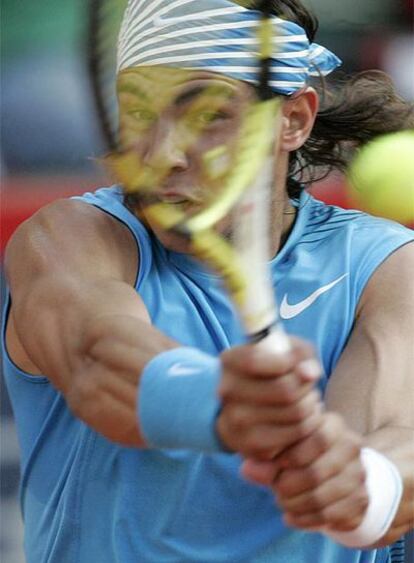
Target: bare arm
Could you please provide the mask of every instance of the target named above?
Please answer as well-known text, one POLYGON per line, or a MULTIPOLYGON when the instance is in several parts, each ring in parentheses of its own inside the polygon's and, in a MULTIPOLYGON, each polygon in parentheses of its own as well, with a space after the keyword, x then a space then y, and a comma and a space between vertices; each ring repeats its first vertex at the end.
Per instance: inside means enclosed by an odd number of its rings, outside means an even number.
POLYGON ((12 301, 11 314, 7 329, 7 345, 12 358, 21 367, 35 373, 43 373, 64 394, 71 409, 80 418, 108 438, 126 445, 144 445, 136 420, 136 391, 141 370, 152 357, 161 351, 177 345, 151 326, 146 308, 133 287, 138 265, 138 252, 132 236, 126 228, 110 216, 84 203, 73 201, 59 201, 42 210, 18 229, 8 246, 5 261, 6 273, 10 286, 12 301))
POLYGON ((359 452, 362 445, 372 447, 393 461, 400 471, 404 485, 403 497, 391 529, 375 546, 380 547, 394 542, 414 526, 414 345, 414 288, 411 280, 414 269, 414 244, 399 249, 381 265, 373 276, 364 292, 351 338, 329 383, 326 396, 327 409, 318 428, 307 437, 283 452, 272 463, 258 463, 249 459, 244 466, 244 475, 255 482, 272 487, 290 525, 309 530, 328 527, 334 530, 347 531, 355 529, 362 521, 368 503, 359 452))
POLYGON ((372 278, 363 294, 355 327, 350 341, 327 388, 327 407, 343 416, 349 427, 361 434, 365 444, 380 451, 396 464, 404 480, 404 495, 392 528, 378 545, 385 545, 394 541, 414 526, 414 286, 412 276, 414 269, 414 244, 409 244, 400 249, 384 262, 372 278))
MULTIPOLYGON (((73 413, 107 438, 125 445, 145 445, 137 421, 136 408, 137 392, 142 369, 157 353, 178 346, 152 326, 145 306, 133 287, 137 270, 138 258, 134 240, 127 229, 108 215, 86 204, 73 201, 60 201, 41 211, 18 230, 7 249, 6 266, 13 302, 8 328, 7 345, 15 363, 29 371, 46 375, 63 394, 73 413)), ((240 451, 276 452, 310 432, 317 422, 319 395, 312 391, 315 374, 288 375, 292 368, 310 355, 309 347, 297 343, 297 354, 286 362, 272 356, 255 358, 251 345, 228 351, 223 366, 227 381, 237 381, 236 387, 226 393, 236 395, 240 385, 245 393, 242 377, 231 377, 235 372, 243 374, 247 368, 262 375, 248 394, 254 404, 241 431, 232 404, 224 403, 220 418, 226 429, 223 441, 228 447, 240 451), (269 385, 276 404, 265 412, 261 402, 269 402, 269 385), (290 423, 283 428, 275 424, 279 416, 290 423), (279 383, 269 384, 269 376, 280 378, 279 383), (241 363, 240 357, 252 358, 241 363)))

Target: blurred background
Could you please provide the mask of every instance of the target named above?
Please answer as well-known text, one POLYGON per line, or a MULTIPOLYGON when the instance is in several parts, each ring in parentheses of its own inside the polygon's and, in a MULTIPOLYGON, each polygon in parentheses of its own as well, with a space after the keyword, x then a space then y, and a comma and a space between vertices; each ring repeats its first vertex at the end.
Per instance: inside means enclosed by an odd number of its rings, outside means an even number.
MULTIPOLYGON (((15 227, 40 207, 53 199, 81 193, 104 183, 105 179, 93 160, 103 151, 89 83, 85 58, 86 2, 82 0, 1 0, 1 80, 0 103, 1 119, 0 172, 1 253, 15 227)), ((319 15, 321 26, 317 41, 327 46, 343 59, 346 72, 373 68, 383 69, 392 76, 402 96, 414 101, 414 69, 413 0, 304 0, 319 15)), ((0 560, 5 563, 24 563, 21 547, 22 531, 18 504, 19 452, 6 390, 1 382, 1 515, 0 560)), ((314 193, 329 202, 347 206, 341 178, 333 177, 316 187, 314 193)), ((414 562, 412 551, 407 561, 414 562)), ((5 281, 1 278, 3 296, 5 281)))

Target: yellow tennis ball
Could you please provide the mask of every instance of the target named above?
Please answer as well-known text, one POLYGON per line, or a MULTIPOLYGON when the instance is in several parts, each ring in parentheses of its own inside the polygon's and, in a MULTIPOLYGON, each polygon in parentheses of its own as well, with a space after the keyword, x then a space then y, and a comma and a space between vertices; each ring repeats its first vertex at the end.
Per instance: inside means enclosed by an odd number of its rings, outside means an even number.
POLYGON ((405 224, 414 224, 414 130, 408 130, 389 134, 379 137, 362 148, 352 163, 348 173, 349 196, 352 204, 372 214, 395 220, 405 224))

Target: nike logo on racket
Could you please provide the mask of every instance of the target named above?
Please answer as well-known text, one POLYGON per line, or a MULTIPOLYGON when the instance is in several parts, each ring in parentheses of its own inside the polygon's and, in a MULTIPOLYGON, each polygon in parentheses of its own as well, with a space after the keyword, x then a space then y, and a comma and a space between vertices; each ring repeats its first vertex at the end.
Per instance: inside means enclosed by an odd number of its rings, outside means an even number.
POLYGON ((286 320, 296 317, 308 308, 323 294, 330 290, 344 279, 350 274, 346 273, 327 285, 320 287, 309 296, 305 299, 294 305, 289 304, 287 298, 287 293, 284 297, 280 307, 280 317, 286 320))

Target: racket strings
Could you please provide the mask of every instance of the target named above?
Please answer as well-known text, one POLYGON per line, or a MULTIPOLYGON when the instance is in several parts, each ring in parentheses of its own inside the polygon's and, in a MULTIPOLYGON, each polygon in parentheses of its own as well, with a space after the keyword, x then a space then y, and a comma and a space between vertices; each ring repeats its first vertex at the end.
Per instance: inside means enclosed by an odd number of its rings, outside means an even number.
MULTIPOLYGON (((135 195, 138 202, 161 228, 172 229, 177 226, 177 234, 183 234, 185 223, 187 232, 199 232, 208 229, 225 217, 235 205, 247 187, 251 185, 260 170, 260 164, 267 156, 273 141, 273 124, 280 103, 278 99, 274 98, 265 102, 252 104, 245 116, 237 140, 232 165, 216 197, 209 199, 206 194, 205 207, 193 216, 187 216, 178 206, 159 201, 159 189, 170 172, 169 167, 153 167, 146 165, 134 149, 112 153, 105 158, 106 165, 123 186, 126 193, 135 195)), ((203 154, 204 169, 214 178, 216 163, 228 150, 226 146, 218 145, 203 154)), ((188 141, 184 143, 184 150, 189 147, 197 136, 203 134, 205 127, 196 124, 188 141)), ((190 111, 198 111, 200 104, 205 105, 206 100, 198 100, 191 106, 190 111)), ((217 102, 211 110, 216 111, 220 106, 217 102)))
MULTIPOLYGON (((257 181, 275 151, 275 124, 280 114, 281 97, 275 97, 269 85, 270 63, 274 46, 273 27, 271 23, 270 2, 264 1, 261 6, 261 17, 257 27, 260 49, 257 61, 258 83, 258 96, 253 96, 242 110, 242 117, 231 148, 221 141, 209 148, 202 155, 202 169, 214 185, 220 184, 219 189, 209 192, 208 184, 205 189, 205 198, 200 206, 194 207, 163 201, 162 189, 171 172, 171 165, 147 162, 143 156, 139 138, 135 146, 127 148, 120 147, 105 159, 107 166, 122 185, 127 195, 134 198, 139 216, 143 216, 149 223, 183 238, 188 244, 190 252, 221 276, 233 300, 242 311, 252 294, 249 272, 232 242, 224 236, 220 224, 231 214, 239 214, 235 221, 243 221, 249 213, 242 210, 245 193, 262 187, 257 181), (228 161, 224 171, 222 163, 228 161)), ((210 125, 226 104, 231 103, 231 96, 215 84, 202 89, 200 93, 187 100, 182 97, 183 111, 174 123, 177 128, 185 133, 180 140, 180 150, 186 153, 204 136, 208 137, 210 125)), ((266 303, 259 307, 247 307, 247 312, 243 313, 247 329, 254 334, 259 332, 262 337, 267 326, 274 321, 274 315, 269 309, 274 305, 266 303)), ((166 99, 165 109, 175 101, 166 99)), ((265 184, 274 180, 267 173, 265 184)), ((142 130, 143 138, 150 129, 142 130)), ((252 197, 250 205, 255 205, 252 197)))
POLYGON ((88 20, 89 24, 86 49, 88 54, 88 60, 89 74, 98 116, 103 136, 110 150, 115 150, 117 146, 118 115, 116 91, 116 79, 117 39, 123 15, 127 5, 127 0, 90 0, 88 20))
POLYGON ((273 49, 273 27, 271 17, 271 0, 263 0, 260 7, 261 15, 261 23, 259 29, 259 43, 261 47, 259 56, 261 63, 259 86, 259 90, 260 98, 264 101, 273 98, 274 94, 272 89, 270 86, 270 70, 272 61, 273 49))

